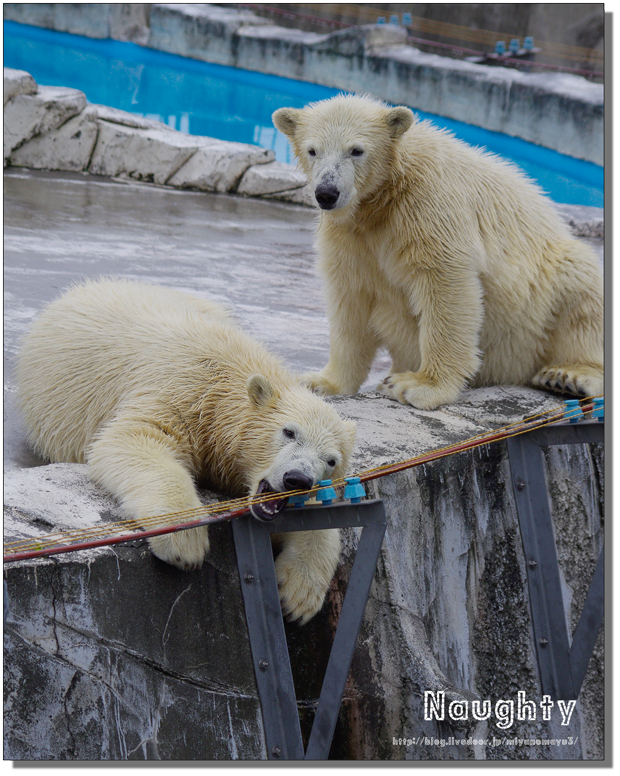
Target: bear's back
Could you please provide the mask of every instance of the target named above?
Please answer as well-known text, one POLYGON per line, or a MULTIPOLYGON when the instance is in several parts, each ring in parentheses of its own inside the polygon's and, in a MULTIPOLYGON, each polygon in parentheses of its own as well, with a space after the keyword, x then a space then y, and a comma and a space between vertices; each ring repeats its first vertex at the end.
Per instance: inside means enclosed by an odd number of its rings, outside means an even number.
POLYGON ((98 428, 110 418, 121 402, 137 392, 162 392, 182 374, 186 375, 213 353, 221 353, 241 336, 224 309, 217 304, 175 291, 130 281, 105 280, 90 282, 74 287, 44 310, 32 326, 19 355, 17 373, 19 400, 32 443, 38 453, 53 461, 84 462, 86 449, 98 428))
POLYGON ((433 192, 433 201, 451 200, 485 210, 491 208, 505 216, 518 211, 526 212, 528 222, 532 228, 542 227, 545 232, 550 228, 555 233, 568 236, 568 231, 543 190, 515 163, 482 147, 474 147, 454 136, 451 132, 436 127, 426 120, 415 122, 402 139, 402 148, 407 159, 405 163, 418 182, 433 192))

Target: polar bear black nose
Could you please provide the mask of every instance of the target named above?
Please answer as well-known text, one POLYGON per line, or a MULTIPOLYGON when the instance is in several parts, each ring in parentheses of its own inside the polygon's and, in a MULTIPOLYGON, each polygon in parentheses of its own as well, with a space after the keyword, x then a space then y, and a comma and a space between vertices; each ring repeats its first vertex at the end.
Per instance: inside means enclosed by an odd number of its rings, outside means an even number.
POLYGON ((313 487, 314 483, 312 478, 300 471, 296 470, 292 470, 285 473, 283 477, 283 486, 286 491, 293 490, 308 490, 313 487))
POLYGON ((339 196, 339 190, 332 184, 320 184, 315 191, 315 197, 320 207, 327 210, 332 209, 335 205, 339 196))

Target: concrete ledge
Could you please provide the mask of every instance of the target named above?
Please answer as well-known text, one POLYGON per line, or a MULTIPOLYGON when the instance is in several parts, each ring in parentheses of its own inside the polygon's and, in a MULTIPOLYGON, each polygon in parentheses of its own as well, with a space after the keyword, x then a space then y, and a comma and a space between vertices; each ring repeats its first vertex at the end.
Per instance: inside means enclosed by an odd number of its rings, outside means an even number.
POLYGON ((4 7, 4 18, 17 22, 99 39, 111 37, 117 40, 134 42, 143 46, 147 41, 149 36, 148 17, 148 4, 102 3, 13 3, 4 7))

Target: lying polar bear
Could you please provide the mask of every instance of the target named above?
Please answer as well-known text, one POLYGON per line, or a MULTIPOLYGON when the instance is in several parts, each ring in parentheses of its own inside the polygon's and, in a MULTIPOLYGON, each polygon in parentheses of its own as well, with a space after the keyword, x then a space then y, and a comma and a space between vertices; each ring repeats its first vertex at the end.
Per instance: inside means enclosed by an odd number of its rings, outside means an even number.
MULTIPOLYGON (((237 495, 309 489, 322 479, 343 477, 354 443, 355 427, 297 381, 271 354, 236 327, 225 310, 216 304, 186 294, 138 282, 103 280, 76 286, 44 310, 29 332, 20 354, 17 370, 20 402, 34 449, 51 462, 88 462, 94 479, 119 500, 128 514, 136 520, 201 507, 194 481, 200 479, 215 489, 237 495)), ((276 569, 283 609, 290 618, 306 622, 320 609, 339 559, 340 541, 336 529, 284 534, 276 569)), ((151 550, 161 559, 187 571, 200 566, 209 547, 207 526, 150 538, 151 550)), ((255 518, 270 521, 285 506, 286 498, 251 506, 255 518)))

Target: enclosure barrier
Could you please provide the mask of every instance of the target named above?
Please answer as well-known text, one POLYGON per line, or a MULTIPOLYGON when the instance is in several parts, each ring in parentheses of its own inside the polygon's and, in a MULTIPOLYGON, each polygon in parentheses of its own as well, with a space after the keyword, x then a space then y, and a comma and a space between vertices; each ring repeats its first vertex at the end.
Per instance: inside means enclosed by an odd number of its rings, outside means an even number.
MULTIPOLYGON (((553 445, 604 443, 604 404, 601 396, 587 404, 571 399, 563 407, 448 448, 347 478, 345 493, 350 502, 332 503, 337 496, 331 482, 325 480, 309 492, 290 492, 290 506, 270 522, 261 522, 248 516, 232 521, 234 540, 255 674, 261 707, 268 759, 321 760, 328 757, 351 662, 387 524, 382 500, 365 500, 361 482, 500 439, 507 439, 512 481, 526 565, 532 626, 542 694, 554 700, 577 700, 604 616, 604 547, 602 548, 577 627, 570 641, 566 623, 559 565, 546 483, 542 447, 553 445), (306 751, 304 749, 270 539, 273 533, 346 528, 363 526, 306 751), (303 506, 310 493, 320 502, 314 506, 303 506)), ((213 515, 206 519, 103 540, 107 544, 183 529, 215 521, 213 515)), ((215 518, 219 521, 249 512, 249 500, 238 499, 235 503, 240 509, 215 518)), ((35 551, 37 555, 80 549, 84 541, 35 551)), ((30 551, 12 544, 14 552, 4 556, 6 561, 23 559, 30 551)))

